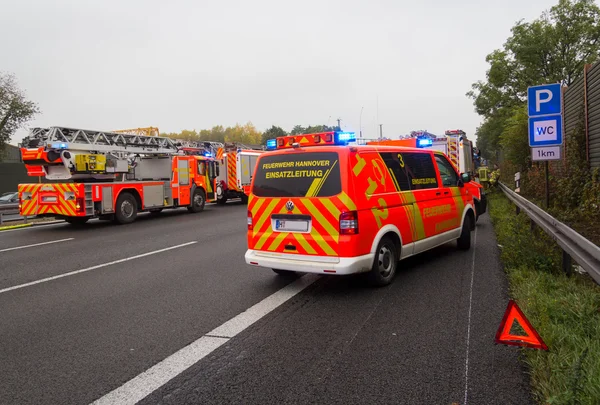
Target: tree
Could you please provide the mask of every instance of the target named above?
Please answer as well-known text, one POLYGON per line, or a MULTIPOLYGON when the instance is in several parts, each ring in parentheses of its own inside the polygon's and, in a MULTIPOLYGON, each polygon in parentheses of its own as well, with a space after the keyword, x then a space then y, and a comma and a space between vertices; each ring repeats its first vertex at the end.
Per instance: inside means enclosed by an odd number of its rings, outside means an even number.
POLYGON ((300 125, 295 125, 290 133, 290 135, 297 135, 305 133, 306 128, 300 125))
POLYGON ((273 125, 272 127, 268 129, 262 134, 261 141, 261 145, 266 145, 267 140, 272 139, 283 136, 285 136, 288 134, 281 127, 275 126, 273 125))
MULTIPOLYGON (((15 76, 11 74, 4 74, 0 73, 0 152, 4 150, 5 144, 9 142, 15 131, 22 127, 36 115, 40 112, 37 104, 26 99, 24 92, 18 86, 15 76)), ((0 157, 4 154, 0 153, 0 157)))
POLYGON ((527 95, 527 87, 534 85, 558 82, 568 86, 583 75, 584 65, 597 61, 600 50, 600 9, 593 0, 559 0, 558 4, 542 14, 540 18, 528 23, 521 20, 511 29, 511 35, 504 44, 503 49, 495 50, 486 57, 490 67, 486 74, 486 81, 477 81, 466 95, 474 100, 475 111, 486 119, 483 126, 495 127, 495 131, 487 131, 485 127, 478 131, 477 144, 498 145, 500 133, 497 129, 498 120, 505 120, 512 116, 513 109, 524 105, 527 95))

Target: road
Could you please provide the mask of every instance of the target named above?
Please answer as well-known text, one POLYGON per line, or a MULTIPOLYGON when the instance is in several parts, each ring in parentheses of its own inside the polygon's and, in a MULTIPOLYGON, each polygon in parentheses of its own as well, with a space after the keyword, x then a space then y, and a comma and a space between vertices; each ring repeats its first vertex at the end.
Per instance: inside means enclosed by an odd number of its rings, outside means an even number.
POLYGON ((109 403, 176 404, 386 403, 403 404, 530 404, 528 381, 514 347, 494 346, 494 336, 507 304, 507 284, 498 260, 498 250, 488 215, 480 218, 470 251, 458 251, 452 243, 402 262, 401 271, 391 286, 377 289, 366 287, 361 277, 309 276, 283 280, 269 270, 250 267, 244 263, 246 207, 236 202, 222 207, 209 205, 203 213, 165 212, 155 218, 141 217, 133 224, 121 226, 91 220, 82 230, 63 224, 0 232, 0 404, 70 404, 109 403))

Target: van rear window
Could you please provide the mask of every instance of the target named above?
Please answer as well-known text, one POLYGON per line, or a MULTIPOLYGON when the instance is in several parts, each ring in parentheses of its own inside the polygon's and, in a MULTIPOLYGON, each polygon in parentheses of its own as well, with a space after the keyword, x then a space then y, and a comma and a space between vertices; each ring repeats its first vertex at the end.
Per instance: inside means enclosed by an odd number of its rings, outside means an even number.
POLYGON ((256 167, 252 193, 257 196, 264 197, 330 197, 341 193, 341 182, 338 152, 303 152, 301 153, 288 153, 277 155, 262 155, 256 167))

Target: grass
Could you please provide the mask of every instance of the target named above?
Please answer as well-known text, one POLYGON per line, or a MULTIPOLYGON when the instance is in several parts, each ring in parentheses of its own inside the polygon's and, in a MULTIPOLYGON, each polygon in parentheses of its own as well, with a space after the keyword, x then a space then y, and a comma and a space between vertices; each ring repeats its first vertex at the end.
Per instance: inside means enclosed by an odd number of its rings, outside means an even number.
POLYGON ((539 404, 600 404, 600 287, 588 276, 575 273, 570 278, 561 272, 561 249, 539 228, 530 229, 530 222, 526 214, 515 215, 515 207, 498 189, 489 194, 489 212, 493 221, 498 241, 502 248, 501 257, 509 280, 511 297, 516 301, 549 348, 548 352, 530 349, 520 349, 529 369, 533 394, 539 404))

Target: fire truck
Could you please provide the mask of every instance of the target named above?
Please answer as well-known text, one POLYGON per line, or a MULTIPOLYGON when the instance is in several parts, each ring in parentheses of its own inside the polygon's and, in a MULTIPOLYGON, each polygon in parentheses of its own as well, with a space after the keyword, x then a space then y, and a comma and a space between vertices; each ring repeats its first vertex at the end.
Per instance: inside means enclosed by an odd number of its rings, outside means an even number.
POLYGON ((18 188, 20 200, 20 212, 21 216, 56 217, 76 225, 84 224, 91 218, 114 221, 119 224, 132 223, 140 212, 158 213, 166 208, 186 207, 192 213, 203 211, 206 202, 216 201, 215 187, 219 169, 216 161, 206 154, 205 148, 181 148, 172 139, 164 137, 59 127, 45 128, 33 128, 21 144, 21 155, 29 176, 44 177, 45 183, 20 184, 18 188))
POLYGON ((224 205, 229 199, 240 198, 242 202, 247 203, 253 174, 258 156, 265 150, 237 143, 225 143, 223 146, 218 148, 216 154, 216 158, 220 166, 220 172, 217 181, 216 189, 217 199, 217 204, 224 205))
MULTIPOLYGON (((367 141, 366 144, 377 145, 390 145, 423 148, 430 148, 442 152, 448 156, 451 161, 460 173, 467 173, 474 177, 476 173, 473 158, 473 146, 471 141, 467 139, 466 133, 462 130, 446 130, 444 136, 437 136, 424 130, 413 131, 407 136, 402 139, 394 140, 379 140, 367 141)), ((467 186, 473 195, 476 211, 476 220, 486 211, 487 205, 487 200, 482 185, 473 180, 465 185, 467 186)))

